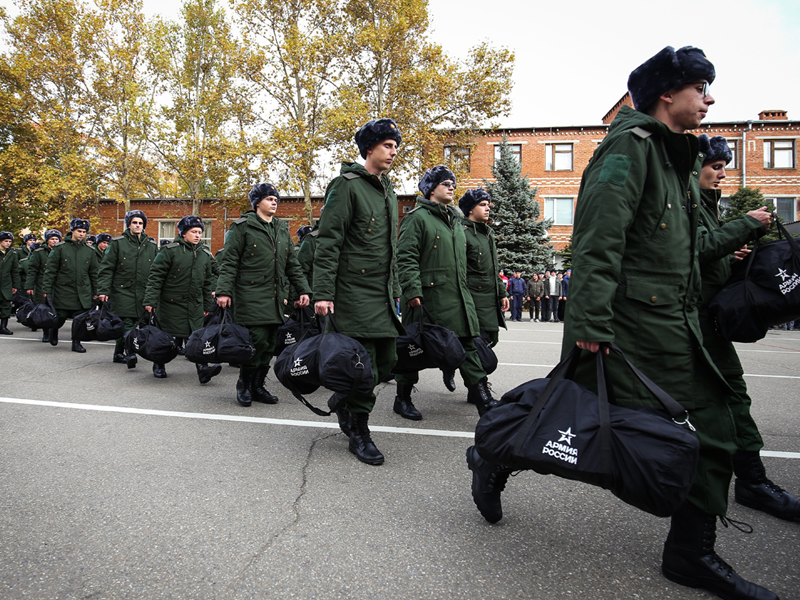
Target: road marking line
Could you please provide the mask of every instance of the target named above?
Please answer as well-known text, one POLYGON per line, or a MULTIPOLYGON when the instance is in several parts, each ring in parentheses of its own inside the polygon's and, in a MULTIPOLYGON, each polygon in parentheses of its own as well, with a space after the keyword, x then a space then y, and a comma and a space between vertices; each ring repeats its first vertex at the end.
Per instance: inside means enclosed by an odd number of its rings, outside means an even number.
MULTIPOLYGON (((174 417, 207 420, 242 422, 264 424, 285 425, 298 427, 338 429, 338 423, 293 420, 201 413, 191 413, 183 412, 83 404, 0 397, 0 402, 10 404, 19 404, 104 412, 110 412, 143 415, 174 417)), ((430 436, 474 439, 474 432, 464 432, 444 430, 408 428, 370 425, 370 431, 430 436)), ((800 459, 800 452, 786 452, 761 450, 760 455, 766 457, 772 457, 800 459)))

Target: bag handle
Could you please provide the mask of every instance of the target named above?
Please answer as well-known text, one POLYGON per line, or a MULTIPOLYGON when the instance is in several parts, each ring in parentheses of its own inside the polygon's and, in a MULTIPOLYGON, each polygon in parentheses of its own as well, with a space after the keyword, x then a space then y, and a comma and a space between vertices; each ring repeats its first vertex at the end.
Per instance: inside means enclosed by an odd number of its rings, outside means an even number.
POLYGON ((785 228, 780 222, 776 213, 772 213, 774 221, 778 229, 779 237, 782 237, 786 239, 795 255, 800 256, 800 246, 797 241, 785 228))

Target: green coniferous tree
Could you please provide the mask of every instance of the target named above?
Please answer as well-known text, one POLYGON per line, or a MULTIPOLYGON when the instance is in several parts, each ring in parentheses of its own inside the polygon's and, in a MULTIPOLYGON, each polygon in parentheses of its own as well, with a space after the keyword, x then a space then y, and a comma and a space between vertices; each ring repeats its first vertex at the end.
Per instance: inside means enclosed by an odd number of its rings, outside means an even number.
MULTIPOLYGON (((775 206, 773 202, 766 200, 760 189, 747 187, 743 187, 738 189, 736 193, 732 195, 728 199, 729 206, 721 211, 721 220, 725 222, 729 222, 742 216, 748 212, 766 206, 769 211, 775 213, 775 206)), ((777 228, 773 225, 767 233, 760 239, 763 244, 778 239, 778 233, 777 228)), ((778 217, 782 223, 784 220, 778 217)))
POLYGON ((539 204, 536 200, 536 189, 531 189, 528 178, 521 174, 521 164, 512 153, 505 137, 499 147, 500 157, 491 168, 495 181, 484 180, 484 184, 491 197, 493 205, 491 216, 497 244, 499 265, 510 275, 515 270, 520 270, 526 277, 535 272, 543 271, 553 264, 553 245, 549 243, 546 230, 552 225, 552 220, 539 220, 540 212, 539 204))

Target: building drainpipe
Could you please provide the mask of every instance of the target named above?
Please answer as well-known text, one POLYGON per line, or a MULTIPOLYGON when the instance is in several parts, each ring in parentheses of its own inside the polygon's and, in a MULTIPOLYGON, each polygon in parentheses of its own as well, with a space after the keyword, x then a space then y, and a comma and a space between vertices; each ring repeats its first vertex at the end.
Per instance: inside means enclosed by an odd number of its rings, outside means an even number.
POLYGON ((742 158, 742 187, 746 187, 746 164, 747 142, 746 137, 747 131, 751 130, 753 121, 748 119, 747 123, 748 125, 747 129, 743 130, 742 139, 742 150, 741 154, 742 158))

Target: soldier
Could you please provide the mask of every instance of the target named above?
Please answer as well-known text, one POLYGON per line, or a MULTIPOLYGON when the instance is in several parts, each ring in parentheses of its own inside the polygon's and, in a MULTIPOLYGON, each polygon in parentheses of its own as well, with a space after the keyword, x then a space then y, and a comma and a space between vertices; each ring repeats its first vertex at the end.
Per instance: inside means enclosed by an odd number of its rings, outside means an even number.
MULTIPOLYGON (((575 346, 595 354, 603 343, 616 342, 634 365, 686 408, 700 442, 699 461, 692 488, 684 504, 674 513, 662 557, 662 574, 678 584, 705 589, 729 599, 776 600, 777 595, 740 577, 715 551, 716 518, 726 514, 736 430, 726 400, 731 390, 703 347, 697 308, 701 287, 697 240, 702 201, 699 190, 700 161, 698 139, 686 131, 698 128, 714 100, 708 90, 715 77, 714 67, 699 48, 665 48, 632 72, 627 83, 636 110, 623 105, 583 174, 576 213, 573 240, 573 274, 562 349, 563 357, 575 346)), ((500 493, 509 473, 482 460, 471 447, 468 451, 468 463, 473 472, 473 497, 488 520, 501 518, 500 493)), ((605 360, 618 405, 647 405, 648 394, 638 380, 631 378, 620 358, 614 354, 605 360)), ((574 378, 580 383, 594 388, 594 357, 584 356, 574 378)))
MULTIPOLYGON (((158 253, 150 270, 143 301, 145 310, 155 312, 161 329, 175 337, 188 338, 192 332, 203 327, 204 316, 213 309, 212 287, 216 280, 213 267, 214 259, 210 249, 201 242, 204 224, 199 216, 190 215, 182 218, 177 224, 178 236, 158 253)), ((200 384, 206 384, 221 371, 221 364, 210 366, 206 363, 197 363, 196 368, 200 384)), ((155 378, 167 378, 165 364, 153 363, 153 373, 155 378)))
POLYGON ((21 247, 17 250, 17 255, 20 261, 26 258, 28 258, 33 251, 32 245, 37 242, 37 236, 33 233, 27 233, 23 238, 23 243, 21 247))
POLYGON ((99 256, 99 260, 102 261, 104 257, 105 253, 113 238, 109 233, 101 233, 96 236, 96 243, 94 247, 97 251, 99 256))
POLYGON ((0 335, 14 335, 7 327, 8 320, 12 313, 12 297, 20 287, 20 272, 16 249, 12 249, 13 233, 4 230, 0 234, 0 335))
POLYGON ((391 372, 397 359, 395 338, 404 331, 394 309, 395 301, 401 294, 395 266, 397 242, 397 200, 391 183, 386 173, 391 167, 402 138, 395 122, 389 118, 368 121, 355 133, 355 140, 365 165, 343 161, 339 176, 331 181, 326 190, 325 209, 320 218, 313 272, 315 311, 319 316, 334 312, 340 331, 362 343, 369 354, 374 374, 372 388, 368 394, 334 394, 329 401, 329 406, 336 409, 340 427, 349 437, 349 450, 362 462, 373 465, 383 464, 384 458, 373 442, 368 424, 375 402, 374 387, 391 372))
MULTIPOLYGON (((733 458, 735 500, 741 504, 787 520, 800 519, 800 500, 768 479, 760 454, 763 442, 757 426, 750 412, 751 401, 743 376, 744 372, 733 344, 720 337, 708 309, 711 300, 719 292, 731 275, 729 255, 755 236, 763 234, 771 224, 772 216, 765 207, 749 212, 742 217, 724 224, 720 223, 718 203, 722 193, 717 187, 726 176, 725 167, 731 160, 732 154, 725 138, 720 136, 709 137, 705 134, 698 137, 703 165, 700 177, 700 185, 702 198, 699 252, 702 281, 701 298, 698 307, 704 346, 734 392, 726 398, 736 425, 736 451, 733 458)), ((750 251, 745 248, 735 253, 740 260, 750 251)))
MULTIPOLYGON (((60 231, 55 229, 50 229, 45 232, 44 238, 45 242, 44 246, 39 247, 32 251, 28 261, 28 266, 25 284, 25 288, 27 292, 33 299, 36 304, 40 304, 44 301, 43 290, 43 283, 47 260, 51 251, 54 246, 62 241, 62 235, 60 231)), ((41 342, 46 343, 50 341, 50 329, 43 329, 41 342)))
POLYGON ((225 250, 219 270, 216 295, 218 305, 224 308, 232 305, 235 323, 248 328, 256 350, 254 358, 248 363, 241 365, 237 388, 237 403, 248 408, 253 401, 274 405, 279 399, 265 389, 265 381, 275 348, 277 329, 285 321, 284 308, 288 291, 287 280, 301 292, 295 307, 308 306, 310 290, 298 262, 287 225, 281 220, 274 218, 280 198, 277 188, 269 183, 259 183, 250 190, 249 199, 253 209, 234 222, 226 235, 225 250))
MULTIPOLYGON (((144 296, 150 269, 158 251, 155 241, 146 234, 147 217, 142 210, 132 210, 125 213, 124 222, 126 228, 122 235, 112 238, 106 251, 99 269, 98 282, 99 299, 103 302, 110 299, 113 312, 123 320, 126 333, 134 328, 144 314, 144 296)), ((112 362, 122 364, 126 363, 129 369, 136 366, 137 355, 125 356, 124 335, 116 341, 112 362)))
MULTIPOLYGON (((43 281, 43 290, 45 297, 51 296, 58 315, 58 326, 50 331, 49 343, 55 347, 58 343, 58 331, 66 320, 92 308, 97 286, 97 253, 83 242, 90 228, 89 220, 73 218, 70 223, 70 230, 65 239, 54 246, 48 258, 43 281)), ((85 353, 85 349, 78 340, 72 339, 72 352, 85 353)))
MULTIPOLYGON (((456 184, 455 176, 446 166, 440 165, 427 170, 418 186, 424 197, 418 198, 417 205, 403 220, 400 227, 397 266, 402 293, 401 303, 412 309, 419 308, 423 301, 436 323, 453 331, 459 338, 467 354, 466 359, 459 369, 468 392, 468 401, 476 405, 480 415, 484 414, 494 401, 473 338, 479 335, 479 323, 474 301, 467 284, 467 266, 466 235, 459 214, 451 205, 456 184)), ((406 419, 419 420, 422 416, 411 401, 412 387, 419 380, 418 373, 396 374, 397 390, 393 411, 406 419)), ((414 322, 420 313, 413 310, 403 310, 403 324, 414 322)))

